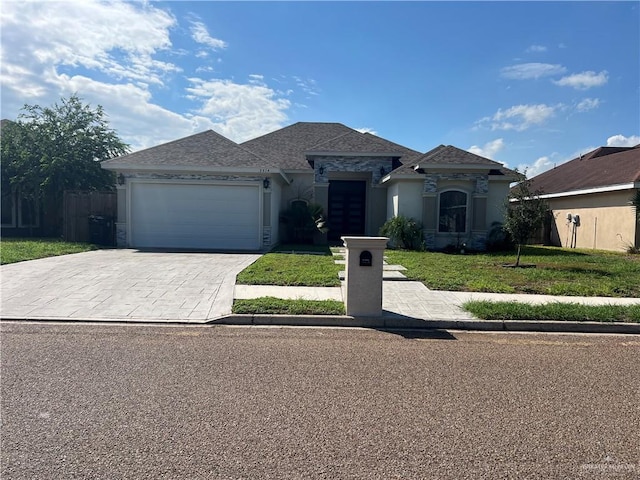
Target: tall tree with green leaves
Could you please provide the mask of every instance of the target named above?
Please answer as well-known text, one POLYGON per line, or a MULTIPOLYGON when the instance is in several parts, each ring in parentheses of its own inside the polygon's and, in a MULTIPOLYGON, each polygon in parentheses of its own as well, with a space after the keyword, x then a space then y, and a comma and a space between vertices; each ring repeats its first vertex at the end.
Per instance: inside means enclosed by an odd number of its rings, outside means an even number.
POLYGON ((128 147, 109 126, 102 106, 94 108, 84 103, 76 94, 49 107, 37 105, 25 105, 16 121, 2 127, 1 149, 2 157, 2 187, 18 193, 21 198, 32 200, 31 205, 39 201, 45 210, 45 214, 55 216, 55 231, 47 232, 56 235, 60 234, 62 225, 62 203, 64 190, 104 190, 113 189, 115 182, 114 173, 101 168, 100 162, 127 153, 128 147))
POLYGON ((540 197, 542 191, 531 191, 531 180, 526 178, 526 172, 523 174, 519 174, 520 178, 518 184, 511 189, 508 199, 505 216, 504 228, 511 236, 517 247, 517 256, 515 266, 520 266, 521 248, 543 224, 545 218, 549 211, 548 203, 540 197))

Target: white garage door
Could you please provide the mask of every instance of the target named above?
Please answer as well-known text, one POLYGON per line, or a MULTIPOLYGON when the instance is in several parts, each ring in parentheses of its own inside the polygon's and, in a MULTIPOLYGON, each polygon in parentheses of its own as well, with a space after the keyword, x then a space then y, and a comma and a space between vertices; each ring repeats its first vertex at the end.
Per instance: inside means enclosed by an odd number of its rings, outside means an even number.
POLYGON ((137 247, 252 250, 260 249, 260 216, 259 187, 252 185, 218 185, 159 183, 131 183, 131 246, 137 247))

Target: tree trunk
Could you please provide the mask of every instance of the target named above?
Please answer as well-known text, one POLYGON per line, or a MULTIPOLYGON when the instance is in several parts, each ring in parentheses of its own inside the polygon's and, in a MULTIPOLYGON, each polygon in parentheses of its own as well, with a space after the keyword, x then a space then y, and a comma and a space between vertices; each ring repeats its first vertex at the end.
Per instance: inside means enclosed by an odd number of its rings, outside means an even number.
POLYGON ((517 257, 515 265, 517 268, 520 264, 521 250, 521 245, 522 244, 518 243, 517 250, 517 257))

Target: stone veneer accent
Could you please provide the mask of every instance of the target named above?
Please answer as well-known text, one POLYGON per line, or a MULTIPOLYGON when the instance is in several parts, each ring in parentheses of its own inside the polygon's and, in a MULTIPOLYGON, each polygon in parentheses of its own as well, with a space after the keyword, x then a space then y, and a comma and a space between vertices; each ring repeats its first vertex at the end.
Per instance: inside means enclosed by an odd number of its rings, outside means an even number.
POLYGON ((489 190, 489 182, 488 175, 484 174, 458 173, 451 173, 447 174, 437 173, 427 174, 424 180, 424 193, 437 193, 438 185, 438 181, 451 180, 457 180, 475 182, 474 194, 483 195, 487 195, 489 190))
POLYGON ((116 247, 126 247, 127 243, 127 236, 126 223, 122 222, 115 222, 116 232, 116 247))
MULTIPOLYGON (((441 181, 459 181, 472 182, 474 185, 473 197, 482 197, 488 195, 489 189, 489 180, 488 175, 484 174, 464 173, 433 173, 427 175, 424 179, 423 193, 429 195, 436 195, 438 192, 438 183, 441 181)), ((474 250, 484 250, 486 246, 486 231, 473 231, 465 236, 468 247, 474 250)), ((427 249, 436 249, 436 230, 425 230, 423 235, 425 243, 427 249)), ((471 208, 474 208, 473 203, 471 208)))
POLYGON ((125 178, 130 179, 169 179, 192 180, 221 181, 262 181, 264 177, 260 176, 224 175, 185 174, 169 174, 147 173, 137 173, 125 175, 125 178))
POLYGON ((435 242, 436 236, 434 231, 424 231, 423 236, 424 237, 425 247, 428 249, 434 249, 436 244, 435 242))
POLYGON ((372 185, 378 184, 383 176, 380 171, 383 167, 386 175, 392 170, 392 157, 386 157, 348 156, 313 156, 314 164, 315 183, 329 183, 329 172, 372 172, 372 185), (319 171, 321 167, 325 168, 322 175, 319 171))
POLYGON ((271 227, 269 226, 263 226, 263 238, 262 242, 263 246, 267 247, 271 246, 271 227))

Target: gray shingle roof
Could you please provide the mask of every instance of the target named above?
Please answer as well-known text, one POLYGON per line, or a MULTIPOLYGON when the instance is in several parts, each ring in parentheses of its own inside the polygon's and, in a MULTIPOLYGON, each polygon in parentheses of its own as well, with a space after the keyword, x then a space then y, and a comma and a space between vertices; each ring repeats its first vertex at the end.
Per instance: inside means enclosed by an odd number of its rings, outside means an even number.
POLYGON ((540 174, 532 178, 532 190, 538 190, 546 194, 565 192, 637 182, 640 182, 640 144, 633 147, 601 147, 588 153, 540 174))
POLYGON ((400 157, 400 162, 419 153, 408 148, 374 135, 359 132, 339 123, 299 122, 290 126, 255 139, 244 142, 242 146, 264 157, 274 159, 282 169, 307 170, 311 168, 306 155, 311 152, 366 153, 379 154, 389 154, 400 157))
POLYGON ((277 167, 274 163, 261 157, 212 130, 208 130, 194 135, 102 162, 105 167, 124 164, 148 166, 158 165, 156 166, 211 167, 277 167))
POLYGON ((412 158, 410 162, 403 162, 404 165, 395 170, 394 173, 406 174, 413 173, 418 173, 413 169, 417 165, 436 165, 472 165, 485 166, 489 169, 500 173, 504 175, 510 175, 516 173, 505 167, 500 163, 458 148, 450 145, 440 145, 419 156, 412 158))
POLYGON ((363 133, 356 131, 351 131, 329 140, 309 147, 306 152, 331 152, 354 153, 389 154, 399 157, 405 155, 411 155, 420 153, 382 138, 368 133, 363 133))
POLYGON ((311 147, 348 133, 356 131, 344 125, 336 123, 299 122, 292 125, 240 144, 245 148, 263 157, 268 158, 275 162, 283 169, 295 169, 300 170, 311 169, 306 159, 305 152, 311 147))
POLYGON ((412 168, 418 163, 463 165, 482 164, 505 173, 514 173, 499 163, 454 147, 441 145, 424 154, 372 134, 359 132, 339 123, 299 122, 292 125, 240 144, 234 142, 211 130, 102 162, 106 168, 124 165, 169 167, 173 166, 190 167, 278 168, 285 170, 311 170, 307 154, 315 152, 331 152, 347 154, 382 154, 398 157, 400 165, 393 173, 420 175, 412 168))

